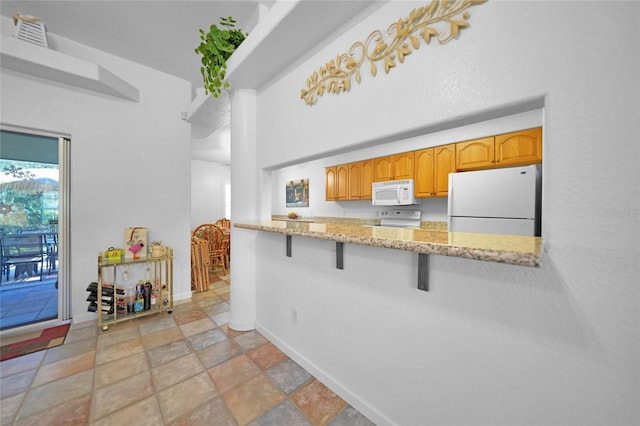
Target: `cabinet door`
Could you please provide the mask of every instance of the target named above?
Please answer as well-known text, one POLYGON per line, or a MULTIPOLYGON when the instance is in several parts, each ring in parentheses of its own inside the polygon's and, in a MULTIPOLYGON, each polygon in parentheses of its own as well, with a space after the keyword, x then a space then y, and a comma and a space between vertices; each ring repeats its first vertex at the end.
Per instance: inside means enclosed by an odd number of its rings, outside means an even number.
POLYGON ((348 164, 345 164, 336 166, 336 181, 335 194, 337 200, 348 200, 349 190, 349 169, 348 164))
POLYGON ((336 166, 331 167, 327 167, 325 170, 326 177, 325 180, 325 198, 328 202, 336 199, 336 166))
POLYGON ((469 170, 490 168, 494 167, 494 137, 488 137, 464 142, 456 143, 456 151, 455 155, 456 167, 457 170, 469 170))
POLYGON ((354 163, 349 163, 349 188, 348 199, 352 200, 356 200, 361 198, 361 178, 362 162, 358 162, 354 163))
POLYGON ((448 174, 455 171, 455 144, 449 144, 451 145, 438 146, 434 148, 434 178, 433 191, 435 196, 442 197, 448 195, 448 174))
POLYGON ((429 197, 433 195, 434 191, 434 147, 415 151, 415 181, 414 192, 416 197, 429 197))
POLYGON ((538 163, 542 162, 542 128, 531 129, 495 136, 495 149, 496 165, 500 167, 538 163))
POLYGON ((393 155, 393 179, 395 180, 412 179, 414 176, 414 151, 393 155))
POLYGON ((372 199, 372 186, 374 175, 374 162, 373 158, 368 160, 363 160, 361 163, 361 184, 360 197, 361 199, 370 200, 372 199))
POLYGON ((393 156, 387 156, 374 159, 374 182, 388 181, 393 179, 392 169, 393 163, 393 156))

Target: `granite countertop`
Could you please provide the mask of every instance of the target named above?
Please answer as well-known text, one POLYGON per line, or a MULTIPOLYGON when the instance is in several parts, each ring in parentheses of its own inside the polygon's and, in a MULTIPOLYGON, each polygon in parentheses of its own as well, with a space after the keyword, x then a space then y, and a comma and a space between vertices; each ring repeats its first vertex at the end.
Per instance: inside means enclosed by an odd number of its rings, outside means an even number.
POLYGON ((234 227, 253 230, 269 232, 348 243, 404 250, 425 254, 432 254, 458 257, 527 266, 539 266, 542 239, 539 237, 451 232, 417 228, 403 228, 403 229, 364 225, 359 223, 298 222, 294 220, 273 220, 261 222, 234 223, 234 227))

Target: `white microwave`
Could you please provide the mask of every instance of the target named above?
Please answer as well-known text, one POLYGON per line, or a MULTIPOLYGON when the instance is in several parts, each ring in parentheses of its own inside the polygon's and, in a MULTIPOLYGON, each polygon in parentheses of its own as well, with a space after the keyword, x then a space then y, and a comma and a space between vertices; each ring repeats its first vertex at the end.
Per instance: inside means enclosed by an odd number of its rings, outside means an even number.
POLYGON ((417 204, 416 201, 414 191, 414 179, 409 179, 405 180, 402 180, 379 182, 372 183, 372 205, 389 206, 396 206, 417 204))

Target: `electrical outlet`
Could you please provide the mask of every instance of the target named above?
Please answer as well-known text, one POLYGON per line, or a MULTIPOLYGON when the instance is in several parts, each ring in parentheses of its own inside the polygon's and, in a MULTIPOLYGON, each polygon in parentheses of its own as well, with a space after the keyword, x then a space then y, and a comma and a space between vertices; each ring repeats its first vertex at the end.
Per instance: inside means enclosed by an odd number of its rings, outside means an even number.
POLYGON ((298 322, 298 311, 296 308, 292 308, 291 311, 291 322, 295 324, 299 323, 298 322))

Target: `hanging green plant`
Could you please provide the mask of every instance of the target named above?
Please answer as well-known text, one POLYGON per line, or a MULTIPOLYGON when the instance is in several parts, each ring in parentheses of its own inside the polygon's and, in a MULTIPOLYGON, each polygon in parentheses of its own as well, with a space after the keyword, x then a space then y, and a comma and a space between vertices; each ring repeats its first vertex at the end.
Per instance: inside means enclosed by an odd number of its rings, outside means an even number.
POLYGON ((219 97, 222 89, 229 90, 229 83, 224 81, 226 72, 226 62, 239 45, 244 41, 248 34, 239 29, 235 28, 236 20, 230 16, 226 18, 221 17, 219 22, 220 28, 215 24, 211 25, 208 34, 201 29, 199 31, 202 42, 195 50, 196 53, 202 55, 202 63, 201 72, 203 77, 205 92, 210 93, 215 97, 219 97))

